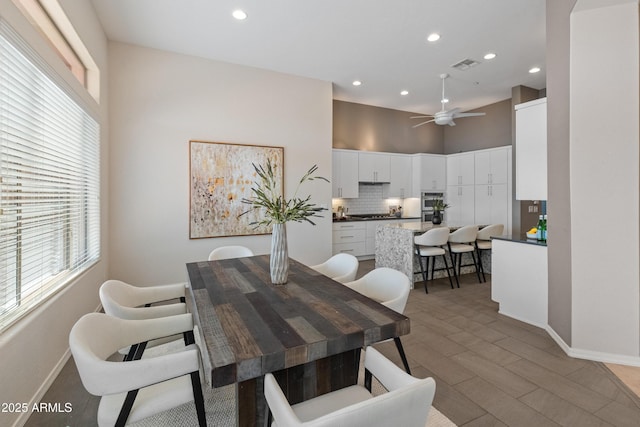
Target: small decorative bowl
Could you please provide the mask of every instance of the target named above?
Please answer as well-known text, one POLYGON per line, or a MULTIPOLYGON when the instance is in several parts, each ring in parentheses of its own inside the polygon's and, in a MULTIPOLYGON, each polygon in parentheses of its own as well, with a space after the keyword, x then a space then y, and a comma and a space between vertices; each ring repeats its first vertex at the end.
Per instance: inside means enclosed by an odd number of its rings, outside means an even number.
POLYGON ((528 233, 527 231, 526 235, 528 239, 535 239, 537 238, 537 234, 535 233, 528 233))

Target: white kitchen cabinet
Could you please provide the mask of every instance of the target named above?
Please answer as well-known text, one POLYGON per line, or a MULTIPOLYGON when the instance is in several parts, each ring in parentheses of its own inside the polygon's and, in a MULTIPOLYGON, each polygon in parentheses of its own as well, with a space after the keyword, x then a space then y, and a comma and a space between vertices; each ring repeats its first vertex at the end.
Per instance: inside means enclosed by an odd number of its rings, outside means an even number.
POLYGON ((474 185, 464 185, 462 186, 454 185, 447 187, 446 198, 446 202, 450 206, 445 210, 444 217, 444 221, 447 225, 454 226, 458 226, 474 224, 475 200, 474 185))
POLYGON ((335 254, 344 252, 356 256, 360 256, 365 254, 366 227, 364 222, 333 222, 332 236, 333 246, 332 254, 335 254))
POLYGON ((432 192, 436 191, 443 192, 446 190, 446 173, 447 159, 445 155, 422 154, 418 154, 414 156, 413 166, 414 165, 413 177, 414 197, 420 197, 420 192, 432 192))
POLYGON ((516 116, 516 200, 547 200, 547 116, 546 97, 515 106, 516 116))
POLYGON ((482 150, 474 153, 475 179, 475 185, 484 184, 506 184, 508 181, 508 164, 511 160, 509 156, 509 146, 494 149, 482 150))
POLYGON ((492 274, 491 299, 499 304, 499 313, 544 329, 548 323, 548 270, 547 247, 542 245, 493 239, 492 244, 492 257, 491 264, 492 274))
POLYGON ((390 181, 389 185, 385 187, 384 191, 385 197, 403 198, 412 197, 412 155, 393 154, 389 154, 390 166, 390 181))
POLYGON ((390 157, 387 153, 365 152, 360 152, 358 155, 358 178, 360 182, 377 183, 390 183, 390 157))
POLYGON ((475 224, 482 225, 499 224, 503 224, 508 231, 509 227, 509 197, 507 184, 497 184, 493 185, 475 185, 475 224))
POLYGON ((339 150, 332 150, 333 169, 332 178, 332 197, 337 198, 359 198, 358 179, 358 164, 359 160, 357 151, 339 150))
POLYGON ((473 152, 468 153, 464 153, 448 155, 446 162, 446 182, 447 186, 456 185, 474 185, 475 181, 475 157, 473 152))
POLYGON ((377 220, 375 221, 366 221, 366 231, 365 238, 366 236, 365 247, 365 251, 367 255, 375 255, 375 236, 378 225, 379 226, 387 225, 393 223, 400 220, 377 220))

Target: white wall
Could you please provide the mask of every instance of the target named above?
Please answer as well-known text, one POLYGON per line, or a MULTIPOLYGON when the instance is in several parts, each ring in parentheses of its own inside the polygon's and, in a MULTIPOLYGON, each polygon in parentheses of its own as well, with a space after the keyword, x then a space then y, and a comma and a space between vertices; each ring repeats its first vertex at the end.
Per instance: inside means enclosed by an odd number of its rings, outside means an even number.
MULTIPOLYGON (((331 178, 332 88, 331 83, 118 43, 109 43, 111 142, 111 202, 110 209, 111 277, 142 285, 186 281, 185 263, 206 259, 213 247, 232 244, 246 245, 258 254, 270 252, 270 235, 189 240, 189 140, 284 146, 286 194, 291 196, 300 178, 313 164, 317 164, 321 175, 331 178)), ((331 211, 315 225, 291 223, 287 225, 290 256, 302 262, 319 263, 331 255, 331 211)), ((331 185, 321 181, 305 184, 300 194, 311 194, 313 202, 331 207, 331 185)))
POLYGON ((578 1, 571 17, 570 149, 572 280, 572 347, 576 350, 622 356, 634 356, 637 364, 640 351, 640 341, 639 202, 639 120, 640 112, 638 64, 640 51, 637 1, 578 1))
MULTIPOLYGON (((27 21, 15 7, 11 0, 0 0, 0 16, 10 24, 68 83, 78 94, 88 102, 89 107, 101 124, 102 157, 101 186, 102 231, 101 260, 64 290, 0 335, 0 402, 25 402, 30 404, 39 400, 68 358, 68 334, 75 321, 85 313, 95 311, 99 304, 98 287, 105 280, 108 260, 107 223, 108 200, 107 193, 107 143, 108 137, 107 114, 107 42, 89 2, 80 2, 73 0, 60 0, 61 5, 99 67, 102 75, 101 88, 102 96, 100 105, 93 102, 85 91, 73 77, 42 37, 27 21)), ((0 412, 0 426, 23 425, 30 413, 12 413, 0 412)))

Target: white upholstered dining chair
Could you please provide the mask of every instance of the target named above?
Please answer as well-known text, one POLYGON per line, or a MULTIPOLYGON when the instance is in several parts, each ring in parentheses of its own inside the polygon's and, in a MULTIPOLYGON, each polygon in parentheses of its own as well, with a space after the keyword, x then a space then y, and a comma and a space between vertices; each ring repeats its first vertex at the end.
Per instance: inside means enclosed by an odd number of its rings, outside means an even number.
MULTIPOLYGON (((101 303, 106 314, 122 319, 131 320, 153 319, 182 314, 187 312, 185 297, 186 283, 142 287, 134 286, 119 280, 108 280, 101 285, 99 292, 101 303)), ((174 336, 152 341, 153 342, 136 343, 129 348, 121 349, 122 353, 126 354, 125 360, 139 359, 146 348, 166 343, 180 338, 180 336, 174 336)), ((187 331, 182 335, 187 345, 193 343, 194 338, 191 331, 187 331)))
POLYGON ((237 245, 233 245, 229 246, 225 246, 219 247, 211 251, 208 258, 209 261, 228 259, 235 258, 254 256, 253 251, 246 247, 237 245))
POLYGON ((359 265, 358 259, 353 255, 345 253, 340 253, 333 256, 323 263, 317 265, 311 266, 311 268, 332 279, 343 283, 355 280, 359 265))
POLYGON ((195 402, 200 427, 206 426, 204 403, 199 373, 200 363, 199 348, 193 343, 182 350, 154 357, 124 362, 108 361, 109 357, 121 348, 140 342, 161 338, 167 335, 176 335, 193 329, 192 315, 186 314, 143 320, 125 320, 100 313, 90 313, 79 319, 70 332, 69 343, 82 383, 89 393, 101 397, 97 417, 99 427, 123 426, 189 402, 195 402))
POLYGON ((355 385, 331 392, 291 406, 285 396, 273 375, 269 373, 265 375, 264 386, 265 397, 273 418, 272 427, 331 427, 335 426, 366 427, 384 426, 421 427, 425 426, 436 388, 433 378, 418 379, 404 372, 372 347, 368 347, 365 352, 365 386, 355 385), (374 397, 371 393, 371 379, 373 375, 389 391, 374 397))
MULTIPOLYGON (((384 267, 374 269, 359 279, 355 281, 345 283, 346 286, 362 294, 401 314, 403 313, 407 302, 410 290, 410 285, 409 278, 403 273, 394 269, 384 267)), ((411 373, 410 368, 403 347, 400 337, 394 337, 394 341, 402 360, 404 366, 407 373, 411 373)))

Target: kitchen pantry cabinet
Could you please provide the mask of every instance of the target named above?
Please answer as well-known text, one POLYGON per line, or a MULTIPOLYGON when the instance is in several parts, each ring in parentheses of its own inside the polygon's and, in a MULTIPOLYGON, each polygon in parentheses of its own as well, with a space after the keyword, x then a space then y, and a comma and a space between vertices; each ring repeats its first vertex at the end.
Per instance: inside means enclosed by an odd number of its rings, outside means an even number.
POLYGON ((412 155, 393 154, 389 154, 390 164, 390 182, 388 186, 385 186, 384 193, 385 197, 394 198, 401 198, 412 197, 412 155))
POLYGON ((390 183, 390 157, 387 153, 365 152, 358 152, 358 179, 360 182, 373 183, 390 183))
POLYGON ((456 185, 474 185, 475 181, 475 157, 473 152, 472 152, 458 154, 448 155, 446 162, 447 176, 446 180, 447 186, 456 185))
POLYGON ((332 198, 358 198, 359 194, 358 183, 358 152, 352 151, 332 150, 333 169, 332 178, 332 198))
POLYGON ((508 184, 496 184, 494 185, 475 185, 475 223, 479 225, 503 224, 508 231, 510 221, 508 215, 509 211, 508 206, 509 203, 508 184))
POLYGON ((521 104, 515 105, 516 116, 516 200, 547 200, 547 116, 546 97, 521 104))
POLYGON ((501 147, 501 148, 478 151, 474 154, 475 176, 475 185, 507 184, 508 180, 508 163, 512 160, 508 157, 509 151, 509 147, 501 147))
POLYGON ((475 211, 475 202, 474 185, 453 185, 447 187, 446 198, 447 203, 450 205, 446 210, 444 216, 444 220, 447 225, 458 226, 473 224, 475 223, 474 213, 475 211))
POLYGON ((360 256, 365 255, 365 240, 366 230, 365 221, 360 222, 334 222, 333 225, 332 235, 333 247, 332 253, 335 254, 344 252, 356 256, 360 256))
POLYGON ((413 159, 413 197, 420 197, 420 192, 432 192, 437 191, 444 192, 446 189, 446 174, 447 160, 446 156, 441 155, 423 154, 416 154, 413 159))

